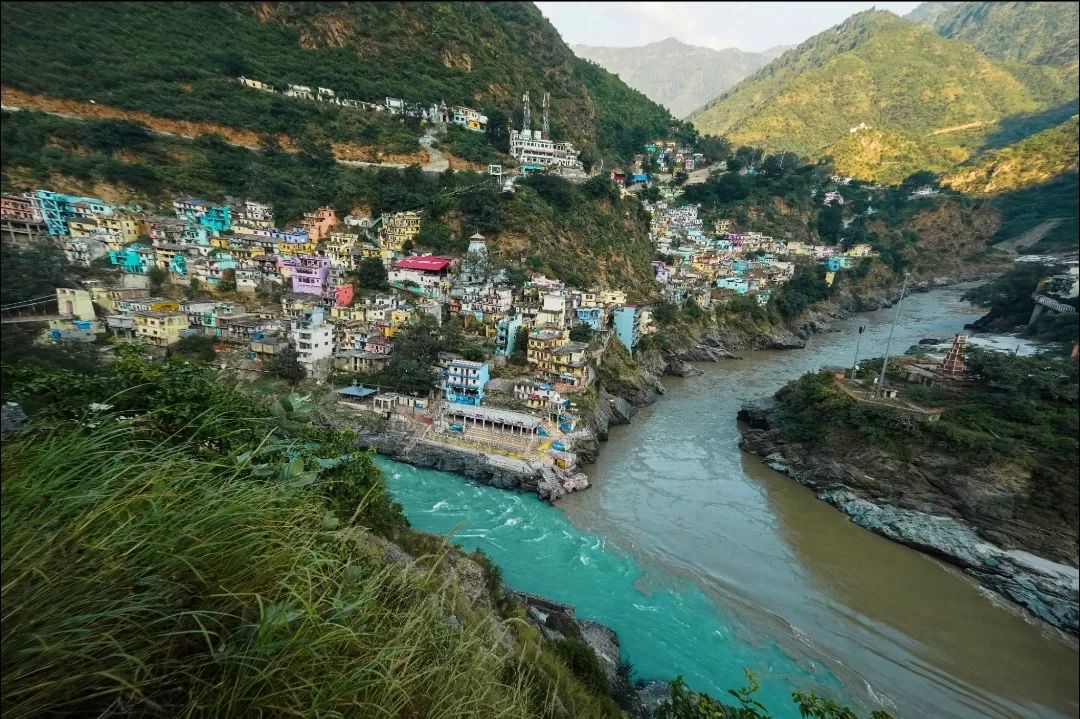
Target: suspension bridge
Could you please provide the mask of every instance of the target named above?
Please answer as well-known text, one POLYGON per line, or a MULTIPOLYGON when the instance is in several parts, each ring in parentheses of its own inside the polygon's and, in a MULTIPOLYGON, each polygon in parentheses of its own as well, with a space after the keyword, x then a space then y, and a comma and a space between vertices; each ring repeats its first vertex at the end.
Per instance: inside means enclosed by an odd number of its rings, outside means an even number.
POLYGON ((66 314, 61 313, 58 299, 56 294, 40 297, 0 306, 0 324, 27 322, 43 322, 52 320, 69 319, 74 317, 73 309, 68 305, 66 314))

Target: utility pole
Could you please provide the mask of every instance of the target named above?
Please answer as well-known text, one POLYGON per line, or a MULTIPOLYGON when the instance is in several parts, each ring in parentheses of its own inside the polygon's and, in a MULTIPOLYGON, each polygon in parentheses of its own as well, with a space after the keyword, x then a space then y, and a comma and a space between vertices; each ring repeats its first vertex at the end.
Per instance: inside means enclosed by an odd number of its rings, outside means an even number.
POLYGON ((851 379, 855 381, 857 372, 859 350, 861 343, 861 337, 865 329, 865 325, 858 328, 857 343, 855 350, 855 355, 852 367, 851 379))
POLYGON ((897 320, 909 277, 909 273, 905 273, 905 277, 900 296, 897 302, 896 308, 888 339, 878 386, 877 395, 881 396, 884 390, 885 379, 891 343, 897 320))

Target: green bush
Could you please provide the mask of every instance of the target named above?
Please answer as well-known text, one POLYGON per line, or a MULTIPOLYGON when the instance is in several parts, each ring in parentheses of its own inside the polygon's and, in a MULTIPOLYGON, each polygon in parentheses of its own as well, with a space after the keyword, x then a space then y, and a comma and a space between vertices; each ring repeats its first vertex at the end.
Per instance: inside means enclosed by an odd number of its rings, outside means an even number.
POLYGON ((596 655, 594 651, 586 642, 571 637, 554 641, 554 649, 556 653, 577 679, 591 692, 597 696, 607 696, 609 692, 608 684, 601 661, 596 655))

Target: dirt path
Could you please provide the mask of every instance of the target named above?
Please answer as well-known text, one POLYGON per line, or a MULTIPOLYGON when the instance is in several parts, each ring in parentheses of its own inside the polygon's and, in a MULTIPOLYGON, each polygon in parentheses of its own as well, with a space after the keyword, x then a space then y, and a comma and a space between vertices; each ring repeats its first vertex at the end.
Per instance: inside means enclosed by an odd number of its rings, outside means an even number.
MULTIPOLYGON (((230 145, 257 151, 259 136, 254 131, 232 128, 216 124, 169 120, 142 113, 123 110, 108 106, 30 94, 4 86, 0 109, 13 112, 31 110, 69 119, 84 120, 91 118, 130 119, 145 123, 155 134, 163 136, 192 138, 202 133, 215 133, 223 137, 230 145)), ((381 167, 402 169, 417 161, 425 172, 441 173, 451 165, 442 152, 424 144, 412 155, 401 156, 399 161, 376 162, 346 159, 340 156, 369 156, 375 153, 373 149, 351 143, 335 143, 335 159, 342 164, 359 167, 381 167)), ((296 150, 289 138, 282 134, 279 139, 283 148, 290 152, 296 150)))
POLYGON ((1061 218, 1055 218, 1043 222, 1024 233, 1018 236, 1002 242, 996 245, 995 249, 1004 250, 1014 255, 1019 254, 1019 251, 1027 248, 1035 244, 1064 220, 1061 218))

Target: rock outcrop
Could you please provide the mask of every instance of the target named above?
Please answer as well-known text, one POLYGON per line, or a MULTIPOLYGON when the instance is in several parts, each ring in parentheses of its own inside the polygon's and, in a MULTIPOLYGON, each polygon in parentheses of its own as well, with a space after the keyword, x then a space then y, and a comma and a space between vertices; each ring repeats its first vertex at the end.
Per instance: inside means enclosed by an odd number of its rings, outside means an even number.
POLYGON ((840 509, 856 523, 883 536, 956 565, 991 590, 1027 609, 1035 616, 1064 631, 1080 634, 1080 571, 1076 570, 1077 538, 1075 529, 1053 532, 1043 525, 1033 525, 1017 514, 1017 507, 1022 505, 1016 469, 1004 463, 989 467, 967 467, 957 458, 928 452, 905 462, 876 447, 855 447, 837 457, 816 446, 787 442, 775 428, 775 419, 767 409, 747 408, 739 416, 751 424, 740 445, 746 451, 762 457, 767 465, 816 491, 818 497, 840 509), (1042 558, 1026 550, 1037 550, 1057 561, 1042 558))

